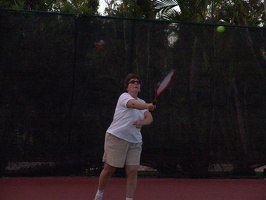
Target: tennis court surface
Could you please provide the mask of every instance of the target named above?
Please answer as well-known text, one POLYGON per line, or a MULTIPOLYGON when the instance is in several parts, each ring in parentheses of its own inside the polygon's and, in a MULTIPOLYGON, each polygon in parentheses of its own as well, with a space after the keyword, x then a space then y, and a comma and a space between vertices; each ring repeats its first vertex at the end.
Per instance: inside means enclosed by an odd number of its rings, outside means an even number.
MULTIPOLYGON (((134 200, 266 200, 266 180, 260 179, 187 179, 165 178, 139 178, 138 185, 134 200)), ((3 200, 93 200, 97 187, 98 177, 52 177, 30 178, 22 178, 0 178, 0 199, 3 200)), ((125 178, 112 178, 105 192, 104 200, 125 200, 125 178)))

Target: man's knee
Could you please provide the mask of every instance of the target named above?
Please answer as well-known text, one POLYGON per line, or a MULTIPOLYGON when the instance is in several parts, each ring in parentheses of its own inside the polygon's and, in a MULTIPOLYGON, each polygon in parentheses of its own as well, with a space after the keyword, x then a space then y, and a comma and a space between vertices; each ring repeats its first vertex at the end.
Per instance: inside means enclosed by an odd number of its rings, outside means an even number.
POLYGON ((126 172, 127 176, 133 176, 137 175, 138 171, 138 166, 126 166, 126 172))
POLYGON ((116 170, 116 168, 112 166, 108 165, 110 164, 105 163, 104 165, 104 169, 103 170, 105 175, 110 176, 114 175, 113 174, 116 170))

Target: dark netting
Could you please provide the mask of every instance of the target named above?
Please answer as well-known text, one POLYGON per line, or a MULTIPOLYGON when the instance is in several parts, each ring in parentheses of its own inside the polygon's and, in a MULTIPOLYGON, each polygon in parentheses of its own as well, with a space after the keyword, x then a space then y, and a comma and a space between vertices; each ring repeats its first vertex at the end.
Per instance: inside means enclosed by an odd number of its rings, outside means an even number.
POLYGON ((226 26, 225 32, 219 34, 216 30, 216 25, 122 19, 103 17, 96 17, 30 12, 0 11, 0 75, 1 85, 0 168, 1 174, 6 176, 61 175, 98 175, 102 165, 101 161, 105 131, 111 122, 117 99, 123 90, 123 81, 127 73, 132 72, 139 74, 143 82, 140 96, 147 101, 152 101, 156 84, 166 69, 174 68, 177 72, 172 84, 161 96, 153 113, 154 121, 152 125, 142 129, 144 142, 141 164, 153 168, 149 173, 157 176, 196 177, 240 175, 253 175, 255 168, 266 163, 266 80, 265 76, 266 68, 266 28, 226 26))

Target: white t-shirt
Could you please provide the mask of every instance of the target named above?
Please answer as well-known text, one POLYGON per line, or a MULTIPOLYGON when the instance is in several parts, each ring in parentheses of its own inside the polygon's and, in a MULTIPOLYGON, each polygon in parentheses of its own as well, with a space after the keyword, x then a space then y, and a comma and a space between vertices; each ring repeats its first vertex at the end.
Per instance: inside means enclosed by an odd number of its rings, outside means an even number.
MULTIPOLYGON (((114 135, 119 138, 120 138, 129 142, 136 143, 142 142, 142 136, 140 130, 142 130, 135 127, 137 126, 133 125, 133 122, 139 120, 144 120, 144 114, 147 110, 148 109, 142 110, 140 110, 132 108, 128 108, 127 106, 127 102, 132 99, 134 99, 131 95, 126 92, 122 94, 121 94, 118 100, 115 111, 112 123, 111 124, 107 130, 107 132, 114 135)), ((145 103, 145 101, 141 99, 138 98, 134 100, 136 100, 145 103)))

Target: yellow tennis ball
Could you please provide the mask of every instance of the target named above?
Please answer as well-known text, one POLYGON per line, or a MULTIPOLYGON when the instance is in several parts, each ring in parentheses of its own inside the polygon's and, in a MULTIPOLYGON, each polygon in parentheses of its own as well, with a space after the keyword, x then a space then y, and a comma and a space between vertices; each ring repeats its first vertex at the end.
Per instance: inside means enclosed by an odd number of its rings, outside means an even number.
POLYGON ((221 33, 225 31, 225 27, 223 26, 218 26, 217 28, 217 32, 221 33))
POLYGON ((137 130, 138 129, 141 129, 142 125, 136 125, 137 130))

